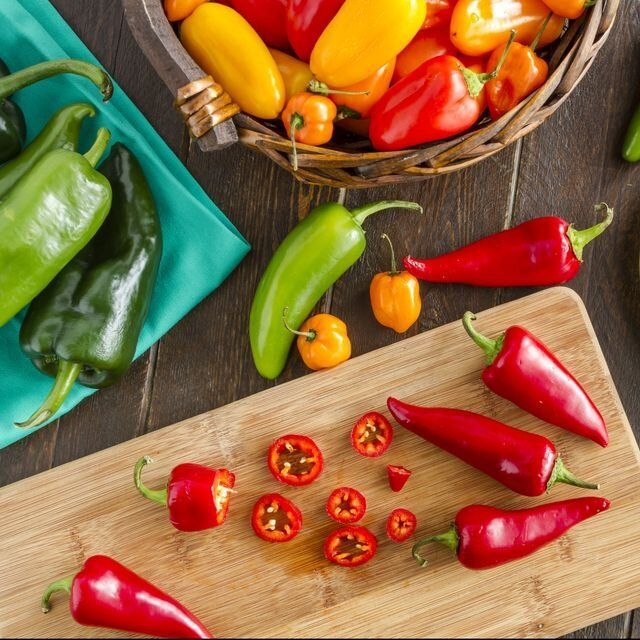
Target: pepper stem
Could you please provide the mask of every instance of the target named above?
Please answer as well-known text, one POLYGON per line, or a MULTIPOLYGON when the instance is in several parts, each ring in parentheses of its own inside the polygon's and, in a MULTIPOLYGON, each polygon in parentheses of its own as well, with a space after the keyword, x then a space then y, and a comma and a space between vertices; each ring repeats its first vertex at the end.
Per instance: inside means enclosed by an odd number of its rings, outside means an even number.
POLYGON ((388 201, 379 201, 362 206, 352 210, 351 214, 355 222, 361 226, 369 216, 380 211, 392 208, 402 208, 411 209, 423 213, 423 207, 417 203, 413 202, 396 200, 390 200, 388 201))
POLYGON ((479 73, 462 66, 462 73, 466 82, 469 93, 472 98, 478 96, 484 85, 498 75, 507 57, 510 48, 515 38, 516 34, 516 30, 511 30, 510 35, 505 47, 494 70, 487 73, 479 73))
POLYGON ((54 385, 41 406, 36 410, 29 419, 23 422, 16 422, 15 426, 26 429, 35 427, 40 425, 57 413, 71 390, 82 369, 82 364, 74 363, 60 359, 54 385))
POLYGON ((141 476, 142 471, 145 466, 153 462, 151 457, 145 455, 136 462, 134 469, 134 483, 139 492, 146 498, 150 500, 166 506, 167 502, 167 492, 166 488, 161 490, 152 490, 148 488, 142 483, 141 476))
POLYGON ((56 75, 69 73, 85 77, 91 81, 98 87, 102 94, 105 102, 111 98, 113 91, 112 81, 104 71, 91 63, 70 59, 61 59, 45 62, 34 65, 0 79, 0 100, 8 97, 20 90, 39 81, 56 75))
POLYGON ((389 245, 391 254, 391 269, 388 273, 392 276, 400 273, 397 268, 397 263, 396 261, 394 248, 391 240, 389 236, 385 233, 380 236, 387 241, 389 245))
POLYGON ((105 151, 110 139, 111 135, 108 129, 104 128, 100 128, 97 133, 96 139, 92 146, 84 155, 88 162, 94 167, 95 167, 105 151))
POLYGON ((285 328, 290 332, 296 335, 306 337, 307 341, 311 342, 316 339, 317 335, 316 331, 312 330, 308 332, 303 332, 293 329, 288 323, 286 319, 286 315, 288 311, 288 307, 284 307, 282 318, 285 328))
POLYGON ((491 365, 502 349, 504 341, 504 334, 494 340, 487 337, 477 331, 472 323, 476 318, 475 314, 469 311, 464 314, 462 321, 465 329, 467 333, 472 339, 485 353, 487 364, 491 365))
POLYGON ((537 34, 532 42, 530 46, 531 49, 534 53, 539 43, 541 38, 544 33, 551 18, 554 12, 550 11, 542 23, 540 28, 537 34))
POLYGON ((558 456, 551 475, 547 484, 547 492, 557 483, 565 483, 574 486, 586 489, 596 490, 600 488, 600 484, 586 482, 580 479, 571 472, 564 464, 561 458, 558 456))
POLYGON ((357 91, 331 89, 327 84, 316 79, 311 79, 308 85, 308 88, 310 92, 318 94, 327 95, 331 94, 338 95, 369 95, 370 91, 369 90, 357 91))
POLYGON ((50 600, 51 596, 57 591, 64 591, 68 594, 70 594, 72 583, 75 576, 70 576, 65 578, 55 581, 48 585, 43 594, 41 601, 41 608, 43 613, 47 613, 51 610, 50 600))
POLYGON ((292 166, 294 171, 298 171, 298 162, 296 140, 296 131, 304 127, 304 119, 302 115, 297 112, 292 114, 290 121, 290 137, 292 145, 292 166))
POLYGON ((605 219, 593 226, 583 230, 576 230, 571 224, 566 233, 571 243, 575 255, 578 260, 582 261, 583 248, 590 242, 603 233, 604 230, 612 223, 614 215, 613 209, 603 202, 595 205, 595 212, 606 211, 606 215, 605 219))
POLYGON ((445 545, 455 553, 457 553, 459 538, 454 524, 452 524, 448 530, 444 533, 427 538, 417 542, 412 548, 412 555, 421 567, 426 567, 428 563, 427 559, 422 556, 419 550, 428 543, 435 542, 445 545))

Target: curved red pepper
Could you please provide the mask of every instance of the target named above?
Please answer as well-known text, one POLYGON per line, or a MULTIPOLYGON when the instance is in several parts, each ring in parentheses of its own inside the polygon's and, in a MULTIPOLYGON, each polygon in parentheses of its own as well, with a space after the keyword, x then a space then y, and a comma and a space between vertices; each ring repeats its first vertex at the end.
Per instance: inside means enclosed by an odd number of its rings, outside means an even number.
POLYGON ((293 486, 305 486, 313 482, 321 473, 323 466, 323 456, 318 446, 311 438, 301 435, 290 434, 281 437, 272 443, 268 452, 268 467, 274 477, 281 482, 293 486))
POLYGON ((471 324, 475 317, 471 312, 466 312, 462 321, 467 333, 486 354, 488 366, 483 370, 482 380, 489 389, 515 404, 525 411, 549 423, 590 439, 604 447, 608 445, 609 437, 603 417, 582 386, 540 340, 524 328, 516 326, 508 328, 504 334, 494 341, 477 332, 471 324))
POLYGON ((50 597, 57 591, 66 591, 70 596, 69 604, 72 617, 81 625, 106 628, 164 638, 213 638, 213 636, 196 617, 177 601, 112 558, 96 554, 86 560, 81 571, 75 575, 55 582, 48 586, 42 598, 42 609, 46 614, 50 609, 50 597))
POLYGON ((252 510, 251 523, 256 535, 267 542, 287 542, 295 538, 302 528, 302 513, 294 503, 277 493, 271 493, 263 496, 256 502, 252 510))
POLYGON ((394 492, 398 492, 402 490, 409 478, 412 472, 409 470, 401 466, 391 465, 387 465, 388 476, 390 487, 394 492))
POLYGON ((409 256, 404 258, 404 268, 418 278, 431 282, 461 283, 482 286, 498 287, 503 286, 545 286, 564 283, 574 277, 581 268, 583 248, 606 229, 613 221, 613 210, 602 203, 596 206, 596 211, 606 209, 606 216, 603 221, 587 229, 577 230, 561 218, 552 216, 533 219, 510 229, 491 235, 452 252, 430 259, 416 259, 409 256))
POLYGON ((393 510, 389 516, 386 525, 386 530, 388 538, 395 542, 403 542, 409 539, 413 534, 417 527, 417 517, 410 511, 403 508, 399 508, 393 510))
POLYGON ((305 62, 309 62, 313 48, 323 31, 344 3, 346 0, 289 0, 286 18, 286 27, 289 43, 298 57, 305 62))
POLYGON ((232 0, 231 3, 234 9, 244 17, 268 46, 285 50, 289 48, 289 42, 287 36, 287 0, 232 0))
POLYGON ((430 542, 442 543, 456 553, 461 565, 471 569, 488 569, 527 556, 562 535, 573 526, 609 508, 610 502, 601 496, 560 501, 522 510, 504 510, 482 505, 467 506, 459 511, 450 530, 443 534, 430 537, 415 544, 411 553, 423 568, 428 563, 420 554, 421 547, 430 542))
POLYGON ((366 512, 366 500, 364 495, 360 492, 353 488, 347 487, 341 487, 334 490, 330 495, 327 501, 326 508, 327 514, 334 520, 343 524, 352 524, 362 519, 366 512))
POLYGON ((369 412, 361 417, 354 426, 351 433, 351 443, 355 450, 361 455, 372 458, 381 456, 389 447, 393 438, 393 429, 390 423, 385 416, 377 412, 369 412))
POLYGON ((338 529, 327 537, 324 544, 323 551, 326 559, 341 566, 348 567, 356 567, 368 562, 376 553, 378 542, 374 534, 365 527, 356 525, 349 525, 338 529))
POLYGON ((455 456, 521 495, 532 496, 542 495, 558 482, 590 489, 598 489, 598 485, 583 482, 574 476, 564 465, 552 442, 543 436, 517 429, 492 419, 472 412, 456 409, 421 407, 408 404, 390 397, 387 402, 390 411, 398 423, 417 435, 455 456))

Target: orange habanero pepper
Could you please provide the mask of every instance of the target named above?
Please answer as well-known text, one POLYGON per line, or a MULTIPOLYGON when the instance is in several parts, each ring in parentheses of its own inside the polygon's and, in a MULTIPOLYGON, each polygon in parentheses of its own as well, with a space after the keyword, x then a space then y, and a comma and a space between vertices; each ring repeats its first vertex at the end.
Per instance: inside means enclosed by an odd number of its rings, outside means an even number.
MULTIPOLYGON (((453 11, 450 27, 450 35, 453 45, 462 53, 473 56, 483 55, 491 52, 499 46, 506 43, 512 30, 516 30, 516 41, 525 44, 530 44, 535 38, 540 25, 550 11, 542 0, 458 0, 453 11)), ((540 39, 540 46, 546 46, 560 37, 564 29, 565 21, 563 17, 553 14, 540 39)))
POLYGON ((200 5, 208 0, 164 0, 164 11, 169 21, 174 22, 182 20, 186 18, 200 5))
POLYGON ((387 234, 381 236, 388 241, 391 249, 391 271, 379 273, 373 277, 370 286, 370 297, 372 309, 376 320, 382 325, 393 329, 398 333, 402 333, 408 330, 416 321, 420 314, 422 306, 418 280, 407 271, 398 271, 393 246, 387 234))
POLYGON ((297 346, 303 361, 308 368, 315 370, 333 367, 349 359, 351 355, 351 343, 347 333, 347 326, 342 320, 330 314, 318 314, 307 319, 298 331, 293 330, 286 322, 286 308, 282 318, 286 328, 297 336, 297 346))
POLYGON ((558 15, 570 19, 577 19, 585 10, 585 9, 594 4, 596 0, 543 0, 549 9, 558 15))

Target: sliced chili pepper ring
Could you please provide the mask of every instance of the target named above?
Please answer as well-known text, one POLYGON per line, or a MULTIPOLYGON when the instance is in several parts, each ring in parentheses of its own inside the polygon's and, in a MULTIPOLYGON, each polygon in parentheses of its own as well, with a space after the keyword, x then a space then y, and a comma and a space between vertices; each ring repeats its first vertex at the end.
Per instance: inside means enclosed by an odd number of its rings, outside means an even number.
POLYGON ((302 512, 289 500, 276 492, 262 496, 255 504, 252 512, 251 523, 254 531, 259 538, 269 542, 286 542, 295 538, 302 528, 302 512))
POLYGON ((404 467, 395 465, 391 465, 387 465, 387 470, 390 487, 394 492, 398 492, 402 490, 409 478, 412 472, 404 467))
POLYGON ((413 534, 417 527, 417 517, 410 511, 403 508, 399 508, 392 511, 387 520, 386 529, 387 535, 390 540, 397 542, 403 542, 409 539, 413 534))
POLYGON ((362 526, 349 525, 338 529, 329 535, 325 541, 323 551, 327 560, 344 567, 352 567, 359 566, 367 562, 375 555, 377 548, 377 540, 374 534, 366 528, 362 526))
POLYGON ((315 442, 310 437, 291 434, 280 437, 270 446, 268 454, 268 466, 273 476, 279 481, 292 486, 301 486, 308 485, 316 479, 322 470, 323 464, 323 458, 320 450, 315 442))
POLYGON ((341 487, 334 490, 329 497, 326 506, 326 510, 329 516, 336 521, 343 524, 351 524, 357 522, 362 519, 366 511, 366 500, 364 495, 360 492, 353 488, 347 487, 341 487))
POLYGON ((366 457, 379 457, 388 449, 391 443, 393 435, 393 430, 389 421, 381 414, 377 412, 369 412, 364 415, 356 422, 351 433, 351 443, 357 452, 366 457))

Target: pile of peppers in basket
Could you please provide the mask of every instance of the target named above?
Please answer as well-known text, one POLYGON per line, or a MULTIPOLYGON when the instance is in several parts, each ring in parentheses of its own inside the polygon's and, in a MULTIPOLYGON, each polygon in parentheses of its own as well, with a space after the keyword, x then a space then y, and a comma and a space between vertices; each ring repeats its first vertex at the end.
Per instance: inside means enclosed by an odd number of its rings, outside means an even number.
POLYGON ((549 73, 544 48, 561 38, 569 20, 578 18, 590 4, 590 0, 263 0, 164 0, 165 15, 175 24, 182 43, 200 67, 220 83, 245 113, 266 120, 278 119, 293 144, 292 165, 298 169, 297 145, 324 145, 333 139, 335 126, 368 139, 376 151, 398 150, 455 136, 474 127, 487 111, 493 121, 508 113, 545 83, 549 73))

